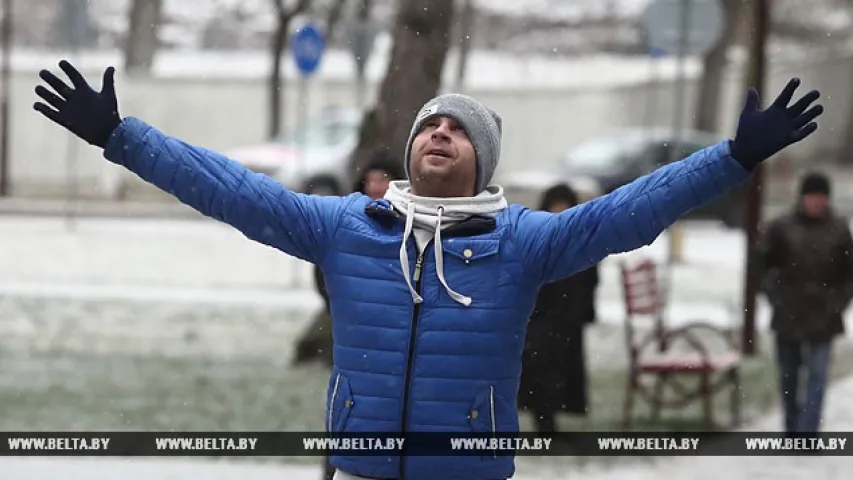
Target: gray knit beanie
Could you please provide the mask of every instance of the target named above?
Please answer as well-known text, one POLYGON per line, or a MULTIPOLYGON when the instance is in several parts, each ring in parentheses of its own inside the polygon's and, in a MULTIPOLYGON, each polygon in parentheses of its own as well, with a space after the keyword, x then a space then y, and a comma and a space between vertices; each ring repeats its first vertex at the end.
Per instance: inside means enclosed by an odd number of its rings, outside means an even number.
POLYGON ((466 132, 475 150, 477 164, 476 193, 484 191, 491 181, 496 170, 500 155, 502 128, 502 119, 496 112, 478 101, 468 96, 460 94, 445 94, 432 99, 421 108, 412 127, 405 151, 405 171, 411 181, 410 169, 411 151, 414 139, 421 129, 424 122, 432 118, 442 116, 453 118, 459 122, 466 132))

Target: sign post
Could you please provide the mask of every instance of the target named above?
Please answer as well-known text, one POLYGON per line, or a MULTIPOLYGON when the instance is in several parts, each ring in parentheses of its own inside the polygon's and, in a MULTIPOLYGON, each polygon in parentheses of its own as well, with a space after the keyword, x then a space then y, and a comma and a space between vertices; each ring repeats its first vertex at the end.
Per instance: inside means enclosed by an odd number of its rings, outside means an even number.
MULTIPOLYGON (((69 50, 69 54, 72 61, 78 56, 85 42, 88 31, 88 5, 87 0, 67 0, 63 3, 65 11, 65 36, 69 50)), ((66 219, 66 227, 73 232, 76 226, 75 215, 76 205, 79 195, 79 178, 78 158, 79 154, 78 139, 70 135, 66 152, 66 198, 67 202, 66 219)))
POLYGON ((358 109, 363 109, 366 103, 365 98, 366 83, 365 79, 366 73, 366 66, 370 58, 375 40, 376 34, 376 28, 369 21, 359 18, 350 25, 349 32, 349 44, 350 50, 356 65, 356 97, 358 109))
MULTIPOLYGON (((658 55, 676 53, 677 71, 674 91, 673 112, 673 141, 669 151, 669 162, 679 160, 681 149, 684 125, 684 111, 686 78, 685 71, 686 56, 703 55, 716 46, 724 31, 725 13, 719 0, 654 0, 646 9, 641 20, 648 51, 654 52, 658 55)), ((669 267, 667 277, 671 277, 673 265, 682 261, 682 238, 683 234, 680 222, 676 222, 669 230, 669 267)), ((671 278, 667 278, 666 284, 669 291, 671 278)))
MULTIPOLYGON (((326 46, 324 35, 316 25, 309 21, 296 31, 291 41, 291 47, 294 60, 300 75, 298 94, 298 110, 296 128, 298 146, 297 169, 296 177, 301 179, 302 167, 305 160, 305 134, 308 122, 308 113, 309 79, 316 71, 319 66, 326 46)), ((298 282, 298 269, 294 267, 292 282, 295 287, 298 282)), ((299 190, 307 190, 308 184, 299 190)))
POLYGON ((661 59, 666 57, 666 52, 658 47, 653 47, 648 51, 649 69, 649 80, 648 84, 650 88, 650 94, 647 96, 643 124, 650 127, 654 122, 657 112, 657 108, 659 104, 658 93, 660 89, 660 74, 659 63, 661 59))
POLYGON ((293 56, 300 74, 297 128, 299 148, 299 167, 303 164, 304 134, 308 119, 308 98, 309 94, 308 81, 318 68, 325 49, 325 39, 320 30, 313 23, 308 22, 295 33, 291 42, 293 56))

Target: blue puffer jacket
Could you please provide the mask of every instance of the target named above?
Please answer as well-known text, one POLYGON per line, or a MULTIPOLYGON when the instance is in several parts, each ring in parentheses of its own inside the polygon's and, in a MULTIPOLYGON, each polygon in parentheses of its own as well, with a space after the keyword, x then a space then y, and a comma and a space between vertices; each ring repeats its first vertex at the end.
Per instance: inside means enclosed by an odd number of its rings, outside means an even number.
MULTIPOLYGON (((327 397, 326 428, 336 432, 398 432, 403 431, 518 432, 516 402, 526 324, 541 285, 572 275, 598 262, 610 254, 629 251, 651 243, 674 220, 748 178, 749 174, 731 156, 726 141, 661 169, 611 193, 556 215, 511 205, 495 219, 475 218, 443 232, 444 270, 448 284, 474 299, 468 308, 452 300, 438 281, 432 249, 427 247, 416 285, 425 301, 416 308, 401 271, 398 253, 405 223, 384 200, 374 202, 360 193, 342 197, 321 197, 292 193, 276 182, 218 154, 171 138, 138 119, 126 118, 114 133, 105 150, 106 158, 125 167, 204 214, 234 226, 247 237, 320 266, 326 279, 334 322, 334 364, 327 397)), ((358 476, 383 479, 499 480, 513 476, 514 458, 501 456, 409 457, 333 456, 334 467, 358 476)), ((418 253, 412 239, 409 249, 410 271, 415 272, 418 253)))

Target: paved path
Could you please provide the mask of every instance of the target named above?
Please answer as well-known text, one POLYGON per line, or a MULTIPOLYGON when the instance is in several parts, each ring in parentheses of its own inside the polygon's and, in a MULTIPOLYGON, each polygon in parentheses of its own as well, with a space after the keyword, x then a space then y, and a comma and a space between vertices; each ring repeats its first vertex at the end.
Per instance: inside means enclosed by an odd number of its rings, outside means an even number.
MULTIPOLYGON (((79 217, 115 217, 156 218, 200 218, 199 214, 190 208, 180 204, 170 196, 148 185, 144 185, 141 192, 136 192, 122 202, 105 198, 91 197, 71 199, 58 196, 42 197, 0 197, 0 215, 10 215, 65 216, 70 212, 79 217)), ((765 180, 764 197, 764 216, 769 217, 776 216, 784 210, 790 208, 791 199, 797 188, 797 177, 786 179, 769 177, 765 180)), ((853 169, 833 169, 828 170, 836 186, 833 195, 833 203, 840 213, 847 216, 853 216, 853 189, 840 187, 853 185, 853 169)), ((511 197, 509 201, 522 201, 511 197)))
POLYGON ((271 465, 257 465, 249 463, 235 463, 180 459, 124 459, 102 458, 76 458, 0 457, 0 471, 4 480, 94 480, 241 480, 245 479, 260 480, 320 480, 320 467, 271 465))
MULTIPOLYGON (((853 478, 853 457, 832 456, 810 457, 683 457, 660 459, 653 466, 645 467, 622 468, 603 472, 586 472, 583 476, 570 474, 556 478, 592 480, 656 480, 661 478, 684 480, 747 480, 754 479, 795 480, 845 480, 853 478)), ((823 424, 824 431, 853 431, 853 376, 833 384, 828 396, 823 424)), ((776 412, 742 430, 746 431, 779 431, 781 424, 781 413, 776 412)))
POLYGON ((204 218, 194 210, 177 202, 147 201, 132 201, 122 202, 103 200, 84 199, 71 201, 60 199, 41 199, 14 197, 0 198, 0 215, 15 216, 36 216, 57 217, 72 216, 82 218, 98 217, 103 218, 122 218, 199 219, 204 218))

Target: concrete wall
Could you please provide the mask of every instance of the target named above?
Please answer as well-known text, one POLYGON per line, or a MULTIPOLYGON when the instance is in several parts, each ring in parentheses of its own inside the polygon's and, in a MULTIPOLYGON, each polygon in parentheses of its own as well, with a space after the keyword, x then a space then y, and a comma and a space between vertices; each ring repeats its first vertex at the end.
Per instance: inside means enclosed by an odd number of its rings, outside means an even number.
MULTIPOLYGON (((622 126, 659 124, 668 125, 672 119, 673 89, 670 81, 656 84, 644 83, 623 87, 545 88, 471 89, 466 92, 490 104, 504 116, 505 122, 501 175, 510 174, 513 170, 548 165, 570 147, 586 138, 622 126)), ((122 114, 141 117, 165 131, 186 141, 213 149, 223 149, 262 141, 266 123, 266 91, 263 79, 167 78, 119 78, 117 82, 122 114)), ((82 194, 99 196, 99 185, 116 173, 118 168, 99 158, 99 150, 79 142, 32 110, 33 88, 38 80, 35 71, 18 70, 12 76, 12 183, 16 192, 25 194, 55 192, 73 178, 82 194)), ((835 154, 840 145, 853 76, 853 55, 773 68, 768 93, 778 92, 790 76, 800 76, 807 87, 822 89, 827 110, 821 130, 813 139, 791 152, 799 156, 835 154)), ((339 79, 320 79, 310 85, 308 106, 312 114, 329 105, 347 106, 354 103, 353 84, 339 79)), ((742 81, 739 75, 729 74, 726 82, 720 135, 732 135, 743 99, 742 81)), ((288 125, 295 123, 297 86, 291 83, 284 108, 288 125)), ((691 79, 687 88, 686 120, 692 120, 696 84, 691 79)), ((99 72, 91 72, 92 78, 99 79, 99 72)))

